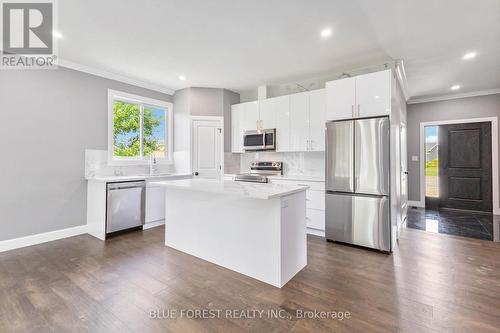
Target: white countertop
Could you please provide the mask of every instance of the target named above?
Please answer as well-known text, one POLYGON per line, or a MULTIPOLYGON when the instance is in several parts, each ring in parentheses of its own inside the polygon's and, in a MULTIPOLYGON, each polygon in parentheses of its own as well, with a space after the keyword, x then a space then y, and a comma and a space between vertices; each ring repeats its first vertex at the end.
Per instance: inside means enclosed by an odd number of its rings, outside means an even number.
POLYGON ((307 186, 286 185, 267 183, 262 184, 258 183, 241 182, 218 180, 190 179, 183 179, 185 180, 163 181, 153 182, 152 185, 163 186, 167 188, 172 188, 213 193, 236 195, 250 198, 261 199, 269 199, 281 197, 307 190, 307 186))
MULTIPOLYGON (((304 181, 321 182, 325 182, 325 178, 323 177, 314 176, 306 175, 285 175, 279 176, 281 175, 268 175, 267 178, 272 179, 277 179, 295 181, 304 181)), ((224 176, 230 177, 234 177, 237 175, 235 174, 226 174, 224 176)))
POLYGON ((123 176, 106 175, 90 177, 86 178, 88 181, 107 182, 134 181, 147 180, 149 181, 157 179, 168 179, 173 178, 173 179, 181 177, 191 177, 191 173, 176 173, 172 174, 167 174, 145 175, 121 175, 123 176))
POLYGON ((319 177, 303 175, 284 175, 282 176, 268 176, 268 178, 273 179, 278 179, 294 181, 304 181, 321 182, 325 182, 325 178, 323 177, 319 177))

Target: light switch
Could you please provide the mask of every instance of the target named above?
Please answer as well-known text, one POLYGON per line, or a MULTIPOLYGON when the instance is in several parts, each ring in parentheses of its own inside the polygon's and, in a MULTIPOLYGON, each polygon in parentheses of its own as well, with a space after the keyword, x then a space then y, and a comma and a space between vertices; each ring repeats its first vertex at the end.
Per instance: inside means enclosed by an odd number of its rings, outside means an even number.
POLYGON ((419 156, 415 155, 414 154, 411 158, 412 161, 418 161, 419 160, 419 156))

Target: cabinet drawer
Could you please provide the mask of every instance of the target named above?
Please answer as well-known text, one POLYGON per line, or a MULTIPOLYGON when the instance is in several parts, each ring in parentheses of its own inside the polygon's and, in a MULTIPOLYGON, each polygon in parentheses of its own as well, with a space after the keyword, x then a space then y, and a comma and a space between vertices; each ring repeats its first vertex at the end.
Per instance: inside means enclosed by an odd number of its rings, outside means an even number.
POLYGON ((321 230, 325 230, 325 211, 322 210, 308 209, 306 211, 306 224, 308 228, 311 228, 321 230))
POLYGON ((307 199, 306 206, 309 209, 325 210, 325 194, 323 191, 309 190, 306 193, 306 201, 307 199))

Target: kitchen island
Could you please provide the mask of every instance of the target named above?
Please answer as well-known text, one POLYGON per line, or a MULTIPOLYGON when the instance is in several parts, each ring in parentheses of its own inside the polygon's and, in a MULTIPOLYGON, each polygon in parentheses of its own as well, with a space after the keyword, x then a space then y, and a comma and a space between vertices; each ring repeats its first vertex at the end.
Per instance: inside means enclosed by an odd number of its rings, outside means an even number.
POLYGON ((155 183, 166 188, 166 212, 165 245, 275 286, 281 288, 307 264, 306 226, 306 187, 276 184, 262 184, 228 181, 191 179, 155 183))

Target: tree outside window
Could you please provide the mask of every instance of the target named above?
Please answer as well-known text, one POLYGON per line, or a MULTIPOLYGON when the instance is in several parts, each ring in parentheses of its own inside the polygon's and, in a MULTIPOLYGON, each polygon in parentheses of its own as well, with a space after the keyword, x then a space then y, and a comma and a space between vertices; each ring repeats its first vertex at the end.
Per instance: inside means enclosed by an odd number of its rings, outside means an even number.
POLYGON ((160 159, 165 159, 168 155, 166 140, 167 136, 167 122, 166 115, 167 111, 165 108, 118 100, 113 100, 113 157, 121 159, 141 159, 152 155, 160 159))

